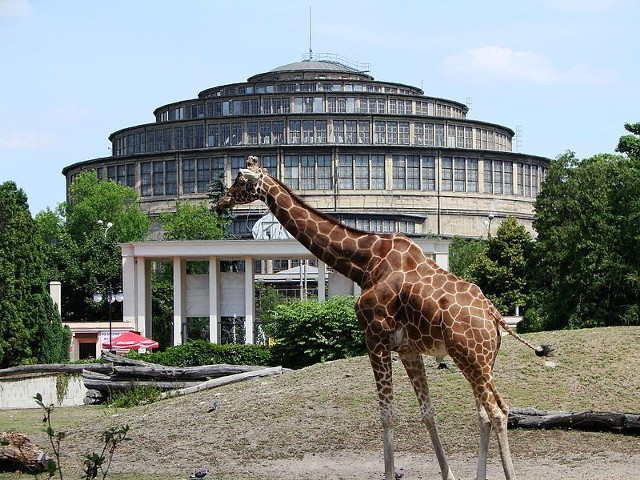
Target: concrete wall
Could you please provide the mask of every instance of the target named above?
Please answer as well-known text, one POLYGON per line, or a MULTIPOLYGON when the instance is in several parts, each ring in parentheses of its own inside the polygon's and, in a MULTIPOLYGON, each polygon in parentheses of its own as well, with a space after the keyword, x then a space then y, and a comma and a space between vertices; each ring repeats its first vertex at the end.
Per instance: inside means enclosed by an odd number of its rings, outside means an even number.
POLYGON ((84 385, 82 375, 61 373, 26 377, 0 378, 0 409, 39 408, 33 398, 38 392, 42 395, 45 405, 53 404, 57 407, 83 405, 83 400, 87 391, 84 385), (62 390, 58 399, 58 388, 62 390))

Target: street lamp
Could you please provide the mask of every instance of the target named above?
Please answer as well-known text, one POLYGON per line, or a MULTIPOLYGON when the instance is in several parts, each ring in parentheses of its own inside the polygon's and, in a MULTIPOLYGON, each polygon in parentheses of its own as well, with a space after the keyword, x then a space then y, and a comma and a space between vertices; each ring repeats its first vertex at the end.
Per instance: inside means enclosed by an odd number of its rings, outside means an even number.
MULTIPOLYGON (((109 335, 110 352, 114 353, 114 349, 112 345, 112 304, 115 302, 121 303, 124 299, 124 295, 121 288, 119 287, 117 292, 114 293, 112 285, 108 283, 106 290, 106 299, 108 306, 109 335)), ((104 298, 102 291, 98 288, 97 288, 93 295, 93 301, 96 303, 101 303, 104 298)))

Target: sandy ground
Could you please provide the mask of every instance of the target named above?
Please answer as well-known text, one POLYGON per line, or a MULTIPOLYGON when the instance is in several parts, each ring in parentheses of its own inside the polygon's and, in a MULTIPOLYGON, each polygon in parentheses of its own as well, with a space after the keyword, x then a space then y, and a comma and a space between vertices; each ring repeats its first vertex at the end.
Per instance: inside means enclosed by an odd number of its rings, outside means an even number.
MULTIPOLYGON (((286 480, 292 479, 322 480, 383 479, 382 459, 374 452, 359 454, 345 452, 329 455, 322 454, 308 455, 299 460, 281 460, 265 462, 250 466, 238 467, 238 478, 243 478, 243 473, 247 475, 258 474, 286 480)), ((578 456, 571 458, 562 458, 516 459, 514 463, 519 480, 537 480, 546 479, 569 480, 640 480, 640 451, 637 456, 625 457, 616 454, 603 457, 594 457, 578 456)), ((404 473, 403 480, 441 479, 437 460, 413 455, 396 455, 396 470, 404 473)), ((451 467, 458 480, 475 480, 476 459, 455 457, 451 459, 451 467)), ((504 478, 501 465, 495 458, 488 464, 488 478, 493 479, 504 478)))

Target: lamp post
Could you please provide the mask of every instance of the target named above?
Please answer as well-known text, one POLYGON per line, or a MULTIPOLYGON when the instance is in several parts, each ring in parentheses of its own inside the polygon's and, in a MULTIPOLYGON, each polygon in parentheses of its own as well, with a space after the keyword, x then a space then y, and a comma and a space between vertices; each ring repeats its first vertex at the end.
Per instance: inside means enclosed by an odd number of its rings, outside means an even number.
MULTIPOLYGON (((108 284, 106 288, 106 299, 108 306, 109 337, 110 350, 113 354, 114 350, 112 343, 112 303, 117 302, 121 303, 124 299, 124 295, 120 287, 115 294, 112 285, 108 284)), ((104 298, 102 291, 98 288, 97 288, 93 295, 93 301, 96 303, 101 303, 104 298)))

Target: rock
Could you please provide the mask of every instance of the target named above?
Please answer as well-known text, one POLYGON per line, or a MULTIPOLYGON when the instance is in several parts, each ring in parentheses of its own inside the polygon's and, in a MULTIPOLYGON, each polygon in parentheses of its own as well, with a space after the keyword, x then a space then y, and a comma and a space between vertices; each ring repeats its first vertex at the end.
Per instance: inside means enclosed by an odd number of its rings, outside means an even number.
POLYGON ((45 470, 47 463, 50 459, 42 449, 28 439, 25 435, 15 432, 0 432, 0 470, 19 470, 31 473, 41 472, 45 470))

